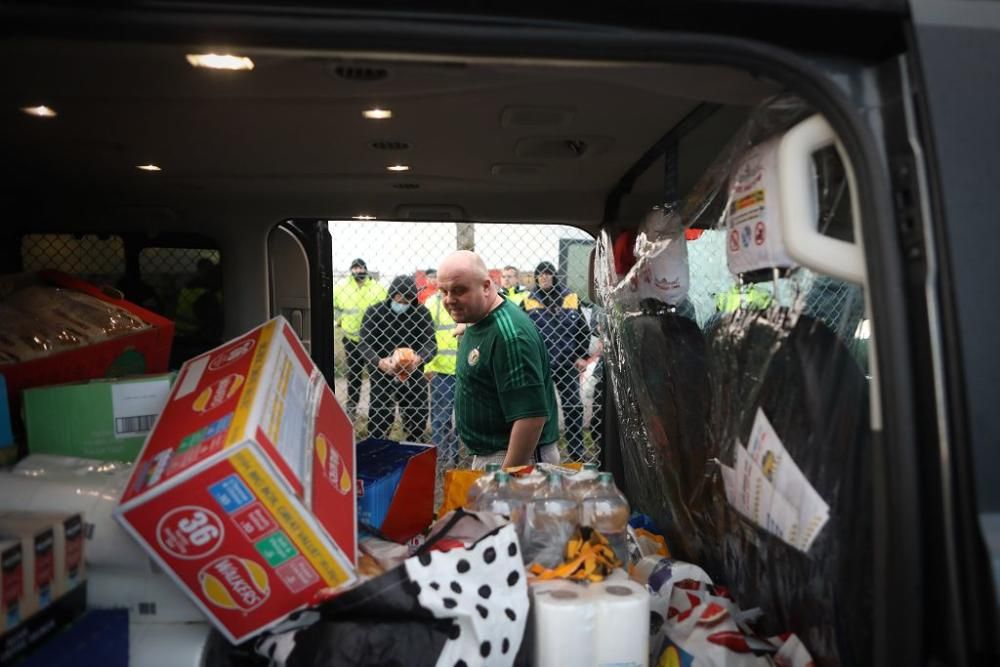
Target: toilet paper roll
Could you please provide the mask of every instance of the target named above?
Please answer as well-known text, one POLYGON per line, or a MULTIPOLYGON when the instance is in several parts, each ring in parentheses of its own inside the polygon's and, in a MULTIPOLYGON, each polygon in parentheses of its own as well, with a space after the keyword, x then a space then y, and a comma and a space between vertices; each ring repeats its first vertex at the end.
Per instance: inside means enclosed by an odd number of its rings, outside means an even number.
POLYGON ((132 569, 147 572, 154 571, 154 566, 143 550, 111 515, 128 480, 125 474, 107 475, 103 474, 83 475, 69 478, 59 475, 52 477, 45 475, 30 476, 13 473, 0 473, 0 510, 16 510, 42 512, 80 512, 84 515, 86 543, 85 560, 89 567, 108 567, 132 569))
POLYGON ((596 664, 600 666, 613 665, 620 667, 644 667, 648 666, 649 645, 650 596, 644 586, 628 580, 602 582, 592 585, 589 592, 597 604, 596 664))
POLYGON ((129 624, 129 665, 137 665, 163 667, 200 667, 204 663, 211 628, 206 623, 166 624, 129 624))
POLYGON ((533 606, 535 647, 533 665, 574 665, 587 666, 596 664, 595 637, 598 610, 586 586, 566 581, 555 581, 531 585, 533 606))
POLYGON ((88 577, 88 608, 128 608, 130 623, 136 624, 155 623, 206 623, 206 617, 174 580, 165 574, 151 574, 131 570, 98 568, 90 570, 88 577))

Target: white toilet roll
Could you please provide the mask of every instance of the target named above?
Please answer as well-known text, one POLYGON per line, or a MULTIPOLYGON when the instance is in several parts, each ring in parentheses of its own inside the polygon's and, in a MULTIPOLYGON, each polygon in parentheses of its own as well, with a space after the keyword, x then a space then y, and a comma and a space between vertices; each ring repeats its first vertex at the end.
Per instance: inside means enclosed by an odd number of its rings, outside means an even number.
POLYGON ((210 626, 204 623, 150 624, 129 624, 129 664, 140 666, 171 667, 201 667, 204 662, 210 631, 210 626))
POLYGON ((534 620, 534 664, 545 666, 572 665, 582 667, 648 667, 650 597, 644 586, 623 578, 589 585, 562 580, 531 585, 534 620))
POLYGON ((81 511, 86 525, 85 561, 89 567, 106 567, 126 568, 150 572, 154 566, 141 548, 113 517, 112 512, 127 481, 125 473, 109 475, 97 473, 73 476, 39 474, 31 476, 14 473, 0 473, 0 510, 11 510, 57 512, 81 511))
POLYGON ((557 665, 571 665, 588 666, 596 664, 595 643, 597 609, 588 590, 584 585, 561 580, 531 585, 534 621, 534 664, 542 666, 557 665))
POLYGON ((613 665, 620 667, 644 667, 648 666, 649 637, 650 597, 645 587, 632 581, 604 581, 592 585, 589 592, 597 604, 596 641, 597 666, 613 665))
POLYGON ((91 568, 88 574, 88 608, 128 608, 130 624, 207 622, 206 617, 174 580, 165 574, 155 574, 139 572, 135 570, 91 568))

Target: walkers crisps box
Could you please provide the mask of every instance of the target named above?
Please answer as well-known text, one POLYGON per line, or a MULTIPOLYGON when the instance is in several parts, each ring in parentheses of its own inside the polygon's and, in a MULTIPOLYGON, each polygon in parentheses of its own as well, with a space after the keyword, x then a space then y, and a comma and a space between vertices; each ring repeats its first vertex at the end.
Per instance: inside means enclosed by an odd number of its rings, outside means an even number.
POLYGON ((178 583, 230 641, 237 644, 282 620, 288 614, 308 604, 320 589, 345 587, 355 581, 356 532, 355 461, 353 427, 287 322, 279 317, 219 348, 187 362, 179 372, 163 410, 143 448, 115 514, 124 526, 178 583))

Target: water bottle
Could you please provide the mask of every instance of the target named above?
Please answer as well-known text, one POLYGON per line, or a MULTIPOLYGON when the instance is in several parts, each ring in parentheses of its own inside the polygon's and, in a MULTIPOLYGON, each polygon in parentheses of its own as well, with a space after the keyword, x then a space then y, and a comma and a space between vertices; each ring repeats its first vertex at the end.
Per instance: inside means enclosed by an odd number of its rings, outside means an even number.
POLYGON ((596 484, 581 503, 581 523, 598 531, 606 538, 623 566, 628 563, 627 540, 627 529, 630 511, 628 502, 614 484, 611 473, 601 471, 598 475, 596 484))
POLYGON ((523 524, 523 519, 525 504, 513 486, 511 474, 502 471, 494 473, 494 483, 479 495, 476 510, 491 512, 509 517, 520 535, 523 524))
POLYGON ((583 498, 587 496, 592 488, 596 486, 599 466, 595 463, 585 463, 581 470, 566 480, 567 490, 570 496, 578 502, 582 502, 583 498))
POLYGON ((493 484, 495 475, 501 468, 500 464, 496 463, 486 463, 484 474, 475 480, 467 492, 467 497, 465 507, 471 509, 477 508, 478 499, 483 492, 493 484))
POLYGON ((559 473, 551 472, 547 475, 545 487, 526 505, 524 533, 524 553, 525 563, 535 562, 546 568, 557 567, 564 559, 566 545, 578 525, 580 516, 579 503, 569 497, 563 485, 563 478, 559 473))

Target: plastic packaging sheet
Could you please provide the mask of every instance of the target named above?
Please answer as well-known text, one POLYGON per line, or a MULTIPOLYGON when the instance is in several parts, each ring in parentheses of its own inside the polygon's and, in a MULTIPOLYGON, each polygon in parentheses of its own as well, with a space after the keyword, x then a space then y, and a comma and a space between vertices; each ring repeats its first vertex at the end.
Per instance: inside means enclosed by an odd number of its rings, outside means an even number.
MULTIPOLYGON (((745 608, 761 607, 765 634, 796 632, 819 663, 865 663, 870 651, 871 507, 866 343, 868 334, 862 287, 817 274, 792 262, 782 244, 777 201, 777 148, 785 131, 812 113, 801 101, 783 96, 756 108, 685 199, 661 203, 643 221, 621 221, 602 232, 595 262, 595 282, 606 313, 605 348, 621 428, 626 487, 632 506, 660 523, 673 556, 700 565, 745 608), (620 237, 638 225, 634 243, 625 248, 620 237)), ((820 231, 845 241, 853 238, 846 177, 833 148, 813 154, 820 231)))
POLYGON ((66 512, 79 511, 83 513, 86 541, 85 558, 90 568, 112 568, 143 572, 153 571, 155 566, 135 540, 125 531, 113 516, 113 511, 129 479, 131 464, 35 454, 26 457, 10 472, 0 472, 0 511, 66 512))
POLYGON ((0 335, 0 365, 27 361, 46 356, 63 350, 86 346, 114 337, 150 327, 127 311, 86 294, 72 290, 34 284, 31 274, 8 277, 7 283, 0 288, 0 315, 6 325, 0 335))

